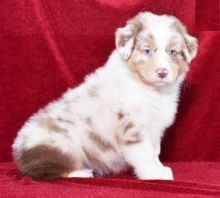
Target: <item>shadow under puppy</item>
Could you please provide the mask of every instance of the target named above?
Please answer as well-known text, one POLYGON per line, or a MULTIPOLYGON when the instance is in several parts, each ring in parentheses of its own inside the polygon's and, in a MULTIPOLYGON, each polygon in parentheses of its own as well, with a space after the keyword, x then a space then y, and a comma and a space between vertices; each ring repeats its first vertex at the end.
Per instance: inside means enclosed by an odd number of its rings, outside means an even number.
POLYGON ((19 131, 13 145, 13 156, 21 173, 36 179, 52 179, 62 177, 93 177, 93 174, 98 175, 117 174, 124 170, 129 165, 133 167, 138 179, 173 179, 171 168, 163 166, 159 159, 161 138, 166 128, 173 123, 177 110, 180 87, 189 68, 189 64, 196 54, 197 50, 197 40, 188 34, 185 28, 179 20, 172 16, 164 15, 159 16, 148 12, 143 12, 128 21, 125 26, 116 30, 116 47, 103 67, 99 68, 92 74, 86 77, 85 81, 78 87, 69 90, 58 100, 51 103, 33 115, 19 131))

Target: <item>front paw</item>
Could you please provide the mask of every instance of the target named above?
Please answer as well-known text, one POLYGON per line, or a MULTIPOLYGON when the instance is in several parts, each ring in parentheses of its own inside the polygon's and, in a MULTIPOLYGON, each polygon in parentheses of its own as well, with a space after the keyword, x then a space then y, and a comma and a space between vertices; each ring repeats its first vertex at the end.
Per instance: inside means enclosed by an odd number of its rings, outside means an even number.
POLYGON ((162 167, 163 171, 162 169, 163 173, 163 178, 161 179, 170 180, 174 180, 172 169, 169 167, 166 166, 162 167))
POLYGON ((174 178, 173 179, 173 174, 171 168, 167 167, 163 166, 165 167, 155 168, 148 169, 150 168, 147 169, 149 170, 142 172, 144 173, 140 173, 140 171, 137 175, 139 179, 144 180, 173 180, 174 178))

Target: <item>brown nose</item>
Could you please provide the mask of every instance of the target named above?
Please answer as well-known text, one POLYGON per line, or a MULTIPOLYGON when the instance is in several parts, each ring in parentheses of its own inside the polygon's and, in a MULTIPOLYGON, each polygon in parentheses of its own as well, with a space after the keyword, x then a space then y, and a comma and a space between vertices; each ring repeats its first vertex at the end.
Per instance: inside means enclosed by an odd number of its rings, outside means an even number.
POLYGON ((166 77, 168 74, 168 70, 165 68, 157 68, 156 71, 158 77, 162 79, 166 77))

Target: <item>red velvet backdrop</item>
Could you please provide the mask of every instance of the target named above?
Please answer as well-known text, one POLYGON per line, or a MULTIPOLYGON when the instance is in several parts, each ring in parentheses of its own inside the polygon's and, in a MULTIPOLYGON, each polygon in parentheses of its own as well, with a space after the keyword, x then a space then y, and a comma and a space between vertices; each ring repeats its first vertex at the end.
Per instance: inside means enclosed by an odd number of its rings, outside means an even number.
POLYGON ((200 197, 220 197, 220 83, 220 43, 219 0, 108 0, 1 0, 0 5, 0 136, 0 197, 39 197, 43 198, 54 197, 60 198, 71 197, 147 197, 200 197), (163 140, 161 157, 163 161, 173 161, 167 165, 173 168, 175 181, 139 181, 134 179, 131 174, 123 174, 117 177, 86 179, 63 179, 52 181, 35 181, 28 177, 23 177, 19 174, 11 160, 11 145, 19 128, 21 127, 28 117, 52 100, 57 98, 69 87, 73 87, 82 82, 85 75, 90 73, 103 64, 114 47, 114 33, 116 28, 124 25, 126 20, 138 13, 140 11, 151 11, 158 14, 172 14, 178 17, 187 27, 190 33, 198 37, 199 41, 199 51, 198 55, 191 65, 191 70, 183 87, 179 111, 175 124, 168 131, 163 140))
POLYGON ((199 51, 198 55, 191 65, 191 70, 183 87, 179 112, 174 126, 168 130, 162 145, 162 160, 167 161, 220 161, 220 60, 219 11, 219 0, 204 1, 186 0, 138 0, 134 1, 128 0, 119 1, 115 0, 83 0, 79 1, 69 0, 9 0, 1 1, 0 14, 0 88, 0 162, 11 161, 11 145, 18 130, 30 115, 50 101, 57 98, 69 87, 73 87, 81 83, 85 75, 90 73, 103 64, 114 47, 114 33, 116 28, 124 25, 127 19, 132 17, 140 11, 151 11, 158 14, 171 14, 177 16, 187 27, 190 33, 198 37, 199 41, 199 51))

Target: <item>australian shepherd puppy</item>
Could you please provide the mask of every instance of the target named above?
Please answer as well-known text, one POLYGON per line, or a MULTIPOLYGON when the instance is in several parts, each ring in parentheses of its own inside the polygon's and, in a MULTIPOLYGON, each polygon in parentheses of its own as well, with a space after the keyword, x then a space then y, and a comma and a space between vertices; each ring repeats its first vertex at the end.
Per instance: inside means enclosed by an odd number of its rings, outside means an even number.
POLYGON ((189 64, 196 54, 197 50, 197 40, 188 34, 182 23, 173 16, 163 15, 159 16, 148 12, 143 12, 128 21, 124 27, 118 28, 115 35, 116 47, 104 65, 92 74, 87 76, 84 82, 78 87, 69 90, 58 100, 51 103, 33 115, 19 131, 13 145, 13 156, 21 173, 30 176, 35 179, 52 179, 62 177, 86 177, 101 176, 109 174, 118 174, 128 166, 133 167, 135 175, 140 179, 162 179, 173 180, 173 175, 171 169, 163 165, 159 159, 161 138, 166 128, 170 126, 174 121, 177 109, 180 87, 189 68, 189 64))

